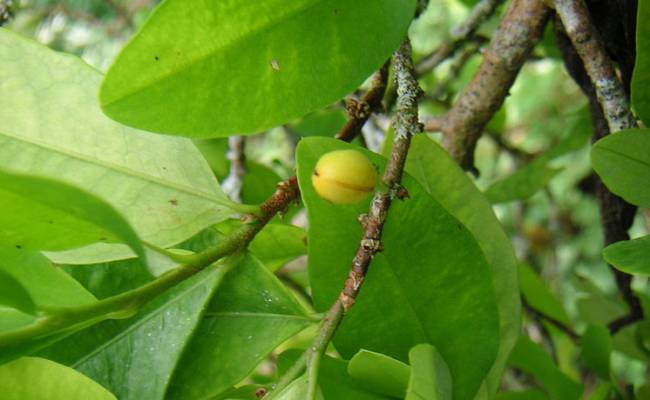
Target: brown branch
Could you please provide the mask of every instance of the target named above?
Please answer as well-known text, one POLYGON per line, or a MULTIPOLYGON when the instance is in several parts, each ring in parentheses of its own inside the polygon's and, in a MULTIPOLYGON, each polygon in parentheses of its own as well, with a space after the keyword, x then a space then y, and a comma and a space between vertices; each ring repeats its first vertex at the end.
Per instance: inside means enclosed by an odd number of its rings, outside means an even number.
POLYGON ((474 149, 484 127, 501 106, 511 87, 519 71, 530 54, 535 44, 541 39, 550 12, 543 0, 513 0, 509 7, 484 56, 483 63, 471 82, 464 90, 446 117, 442 129, 444 136, 443 145, 464 169, 477 172, 474 166, 474 149))
POLYGON ((503 0, 481 0, 473 7, 468 16, 462 23, 451 29, 450 34, 450 40, 437 48, 435 52, 421 59, 417 64, 415 68, 417 75, 423 75, 434 69, 445 60, 453 55, 464 43, 473 38, 480 25, 492 15, 503 0))
POLYGON ((603 110, 610 132, 614 132, 629 128, 638 127, 631 112, 626 94, 621 83, 616 74, 611 60, 604 47, 599 40, 597 31, 591 22, 589 12, 583 0, 554 0, 556 11, 561 20, 565 30, 580 58, 595 90, 596 96, 603 110))
POLYGON ((245 164, 246 160, 245 153, 245 146, 246 140, 244 136, 230 136, 228 139, 229 148, 227 153, 227 157, 230 162, 230 168, 229 173, 222 183, 222 188, 227 195, 234 201, 239 202, 241 201, 241 192, 243 184, 243 180, 246 173, 246 168, 245 164))
POLYGON ((312 344, 300 360, 301 368, 293 368, 291 373, 284 376, 273 391, 269 392, 264 399, 272 399, 289 383, 302 372, 305 364, 307 365, 310 393, 314 391, 319 360, 326 349, 346 312, 352 307, 365 279, 372 257, 382 250, 381 238, 383 226, 392 201, 404 192, 400 184, 412 136, 421 131, 422 125, 418 122, 417 99, 421 92, 414 73, 410 43, 406 39, 394 56, 395 79, 398 95, 394 125, 395 131, 395 138, 391 156, 385 169, 382 179, 384 189, 380 189, 375 193, 367 215, 363 215, 360 219, 364 228, 364 232, 352 264, 349 275, 339 296, 325 316, 320 329, 312 344))
POLYGON ((569 336, 573 341, 577 341, 580 336, 570 327, 566 325, 560 321, 548 315, 543 312, 532 307, 526 300, 522 295, 522 304, 527 311, 532 315, 541 320, 545 320, 546 321, 560 330, 569 336))
POLYGON ((355 137, 359 135, 363 126, 373 112, 378 112, 381 108, 381 104, 386 89, 388 77, 388 70, 390 63, 388 60, 373 76, 371 86, 369 89, 359 101, 348 99, 346 106, 349 115, 349 119, 342 129, 335 137, 340 140, 351 141, 355 137))
MULTIPOLYGON (((582 1, 568 3, 556 0, 556 9, 560 17, 569 27, 556 26, 556 37, 568 71, 581 88, 589 100, 595 141, 616 130, 637 126, 628 107, 627 93, 629 93, 617 77, 612 61, 598 38, 602 35, 606 35, 609 42, 626 47, 633 47, 635 43, 629 43, 625 35, 619 35, 606 31, 599 33, 591 22, 589 12, 582 1)), ((629 239, 628 232, 637 209, 608 190, 600 178, 594 174, 595 190, 599 205, 605 245, 629 239)), ((628 314, 611 322, 608 327, 612 335, 622 328, 643 318, 643 311, 639 299, 633 292, 631 285, 632 276, 616 269, 611 266, 619 291, 630 309, 628 314)), ((623 72, 632 69, 627 65, 628 59, 616 59, 623 66, 623 72)), ((616 51, 611 54, 621 54, 625 58, 626 51, 616 51)), ((624 76, 624 80, 628 86, 630 79, 624 76)))

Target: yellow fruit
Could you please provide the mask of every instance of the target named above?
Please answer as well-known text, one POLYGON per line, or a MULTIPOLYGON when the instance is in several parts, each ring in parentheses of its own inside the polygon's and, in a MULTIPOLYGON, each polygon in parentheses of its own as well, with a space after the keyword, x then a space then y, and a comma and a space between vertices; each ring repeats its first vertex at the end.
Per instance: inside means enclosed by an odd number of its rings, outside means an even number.
POLYGON ((355 150, 338 150, 324 154, 317 162, 312 178, 312 183, 319 196, 335 204, 352 204, 360 202, 373 192, 377 179, 377 173, 373 165, 365 155, 355 150))

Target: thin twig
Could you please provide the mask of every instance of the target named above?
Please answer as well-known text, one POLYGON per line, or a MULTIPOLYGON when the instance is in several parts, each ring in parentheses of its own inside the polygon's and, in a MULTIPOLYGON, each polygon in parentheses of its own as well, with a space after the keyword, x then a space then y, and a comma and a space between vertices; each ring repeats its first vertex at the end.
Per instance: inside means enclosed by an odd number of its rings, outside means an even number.
POLYGON ((572 328, 566 325, 560 321, 548 315, 541 311, 536 309, 529 304, 522 295, 522 304, 527 311, 531 314, 540 319, 546 321, 568 335, 573 341, 577 341, 580 337, 572 328))
POLYGON ((445 119, 442 129, 444 135, 443 145, 464 169, 477 173, 474 164, 474 151, 477 142, 485 126, 502 105, 519 71, 530 54, 535 44, 541 39, 550 12, 543 0, 513 0, 492 39, 489 47, 484 53, 484 60, 479 70, 470 83, 463 91, 445 119))
POLYGON ((246 160, 245 153, 245 148, 246 140, 244 136, 235 136, 237 135, 228 137, 228 142, 229 148, 227 153, 227 157, 230 162, 230 168, 229 173, 222 183, 222 190, 234 201, 241 202, 241 193, 243 185, 243 180, 246 173, 246 169, 245 164, 246 160))
POLYGON ((472 38, 479 27, 486 20, 494 13, 496 9, 504 0, 481 0, 474 6, 465 20, 460 24, 452 28, 449 35, 451 39, 437 48, 435 52, 421 59, 417 64, 415 70, 418 75, 423 75, 434 69, 445 60, 450 57, 466 42, 472 38))
POLYGON ((361 133, 362 128, 372 113, 379 111, 381 108, 381 103, 386 89, 388 76, 389 60, 373 75, 371 86, 361 99, 360 101, 348 99, 346 106, 349 116, 348 121, 336 136, 337 140, 350 141, 361 133))
MULTIPOLYGON (((591 21, 588 9, 583 0, 555 0, 555 9, 564 27, 564 32, 558 31, 558 42, 567 66, 573 76, 589 99, 595 140, 622 129, 635 128, 637 124, 631 112, 626 92, 614 69, 612 61, 599 39, 599 35, 591 21), (569 37, 572 46, 565 45, 563 34, 569 37), (576 56, 580 58, 582 63, 575 63, 576 56)), ((599 203, 605 245, 629 239, 627 231, 632 223, 636 208, 611 192, 604 184, 600 178, 595 176, 596 195, 599 203)), ((622 328, 643 319, 644 313, 639 299, 634 293, 631 286, 632 276, 610 266, 619 290, 629 309, 628 314, 611 322, 608 327, 612 335, 622 328)))
MULTIPOLYGON (((381 238, 383 226, 392 201, 396 198, 403 198, 404 189, 400 185, 406 159, 412 136, 422 128, 418 121, 417 99, 421 92, 414 74, 410 43, 406 40, 394 56, 395 77, 398 96, 395 122, 394 120, 395 139, 391 155, 382 178, 384 188, 376 192, 371 203, 368 214, 361 217, 364 233, 352 263, 349 275, 339 296, 325 316, 320 329, 314 341, 305 353, 306 357, 302 362, 306 362, 310 392, 315 394, 318 363, 337 329, 345 313, 352 307, 365 279, 372 257, 382 250, 381 238)), ((285 375, 275 388, 264 399, 272 399, 289 383, 302 372, 303 368, 293 368, 291 376, 285 375)))

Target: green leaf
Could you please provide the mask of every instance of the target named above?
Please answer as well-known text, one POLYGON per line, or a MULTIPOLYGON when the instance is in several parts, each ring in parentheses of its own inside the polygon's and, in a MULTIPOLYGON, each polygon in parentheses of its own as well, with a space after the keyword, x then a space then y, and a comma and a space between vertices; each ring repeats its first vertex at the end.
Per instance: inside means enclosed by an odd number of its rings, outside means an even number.
POLYGON ((11 275, 0 269, 0 306, 7 306, 27 314, 35 315, 36 311, 35 305, 27 290, 11 275))
POLYGON ((591 151, 592 165, 605 184, 610 190, 630 203, 643 207, 650 207, 650 164, 650 129, 630 129, 608 135, 596 142, 591 151))
POLYGON ((650 3, 646 0, 640 0, 638 5, 638 9, 636 29, 636 58, 631 87, 631 98, 633 107, 646 126, 650 126, 650 92, 648 89, 650 86, 650 26, 646 23, 650 18, 650 3))
MULTIPOLYGON (((276 398, 278 400, 303 400, 308 399, 308 385, 307 376, 303 375, 289 384, 276 398)), ((324 398, 321 390, 317 388, 316 400, 323 400, 324 398)))
POLYGON ((278 184, 282 179, 276 173, 266 166, 254 162, 246 161, 246 173, 243 178, 243 186, 241 192, 241 197, 243 202, 249 204, 260 204, 266 200, 275 190, 278 184))
POLYGON ((445 150, 432 140, 424 136, 417 136, 413 139, 405 169, 422 185, 424 189, 450 213, 466 226, 478 242, 489 264, 499 312, 500 328, 500 343, 497 358, 487 378, 488 391, 492 396, 499 387, 507 359, 519 336, 520 326, 520 297, 517 279, 517 261, 510 240, 504 231, 490 204, 468 176, 449 155, 445 150))
POLYGON ((304 229, 292 225, 276 224, 269 224, 256 236, 249 247, 250 250, 269 270, 274 271, 281 267, 288 262, 303 255, 307 254, 307 235, 304 229))
POLYGON ((531 374, 546 390, 552 399, 557 400, 565 400, 580 399, 582 394, 582 386, 571 379, 560 371, 553 361, 549 354, 525 336, 521 336, 509 360, 509 364, 513 367, 531 374))
POLYGON ((0 271, 4 271, 20 282, 36 305, 48 307, 72 307, 89 304, 96 301, 95 297, 87 291, 75 280, 59 268, 55 268, 44 256, 37 252, 7 248, 0 248, 0 271))
POLYGON ((202 321, 178 366, 168 393, 168 398, 197 399, 210 398, 223 392, 243 380, 274 349, 283 342, 312 323, 306 315, 304 310, 275 276, 253 257, 247 256, 238 266, 227 275, 207 309, 202 321))
POLYGON ((131 259, 107 263, 85 265, 61 266, 67 273, 79 282, 90 292, 99 299, 102 299, 123 293, 124 292, 135 289, 151 281, 153 277, 146 267, 137 259, 131 259))
MULTIPOLYGON (((341 400, 345 399, 364 400, 386 400, 390 398, 366 391, 355 382, 350 376, 347 371, 349 363, 343 360, 324 355, 321 360, 318 376, 318 382, 324 396, 325 400, 341 400)), ((279 374, 283 375, 286 370, 299 358, 300 352, 296 350, 290 350, 281 354, 278 358, 278 366, 279 374)))
POLYGON ((66 345, 62 343, 55 349, 49 349, 46 355, 57 361, 62 361, 113 391, 120 400, 139 399, 153 400, 164 398, 165 392, 181 356, 197 327, 213 293, 229 269, 235 266, 239 258, 234 257, 224 259, 166 292, 140 312, 136 318, 127 321, 110 324, 106 332, 92 327, 85 338, 82 331, 77 338, 66 345))
POLYGON ((362 387, 371 392, 392 397, 403 398, 406 392, 410 374, 410 367, 406 364, 383 354, 378 353, 366 350, 360 350, 350 361, 347 368, 348 373, 357 384, 362 387))
POLYGON ((115 400, 117 398, 104 388, 87 377, 69 368, 45 359, 25 357, 0 366, 0 397, 4 400, 115 400))
POLYGON ((601 379, 610 380, 610 354, 612 349, 609 332, 605 326, 599 325, 589 325, 581 339, 581 357, 587 367, 596 373, 601 379))
POLYGON ((501 180, 494 183, 485 191, 485 195, 491 203, 495 204, 528 199, 545 186, 561 170, 554 168, 548 167, 546 159, 542 158, 531 162, 525 166, 519 169, 511 175, 501 180))
POLYGON ((526 301, 532 308, 541 312, 567 325, 571 325, 570 320, 562 304, 549 289, 545 283, 535 272, 530 266, 524 263, 519 263, 519 281, 522 294, 526 301))
MULTIPOLYGON (((414 179, 407 175, 402 182, 410 194, 409 200, 393 202, 385 225, 383 239, 384 251, 374 257, 364 286, 354 306, 343 321, 333 341, 343 357, 350 357, 362 348, 382 353, 406 362, 410 348, 417 344, 428 343, 435 345, 448 363, 454 379, 454 399, 465 399, 473 396, 493 363, 499 343, 498 319, 490 270, 478 245, 470 233, 436 201, 430 197, 414 179)), ((335 205, 319 198, 311 184, 311 176, 316 162, 324 152, 355 147, 332 139, 313 137, 302 139, 297 148, 298 176, 309 219, 309 270, 315 305, 318 310, 326 310, 336 298, 348 274, 350 264, 361 237, 361 228, 357 221, 358 215, 367 212, 369 199, 357 205, 335 205)), ((383 167, 385 160, 374 153, 365 152, 375 165, 383 167)))
POLYGON ((0 225, 3 229, 0 233, 0 245, 19 249, 48 250, 60 250, 69 249, 96 242, 121 242, 127 244, 140 258, 145 259, 144 249, 137 235, 120 214, 105 202, 90 194, 69 185, 45 178, 13 174, 0 170, 0 225))
POLYGON ((333 137, 346 124, 347 120, 346 115, 339 109, 328 109, 326 110, 321 110, 307 115, 300 120, 290 125, 292 130, 299 135, 304 137, 313 136, 326 136, 333 137))
POLYGON ((255 2, 217 1, 202 0, 189 5, 185 0, 167 0, 160 5, 139 33, 129 42, 110 69, 101 88, 100 101, 105 113, 120 122, 150 131, 196 137, 226 136, 233 133, 250 134, 281 124, 333 103, 354 90, 391 55, 405 35, 415 11, 415 0, 376 0, 371 5, 345 0, 259 0, 255 2))
POLYGON ((409 359, 411 367, 411 372, 407 394, 405 400, 452 400, 452 378, 447 365, 442 357, 437 350, 433 346, 426 344, 422 344, 413 347, 409 353, 409 359))
POLYGON ((616 268, 624 272, 635 275, 650 276, 650 235, 639 238, 615 243, 606 247, 603 251, 603 256, 607 262, 616 268))
MULTIPOLYGON (((102 75, 75 57, 54 52, 44 46, 9 31, 0 29, 0 81, 3 85, 0 100, 0 167, 15 172, 52 178, 73 185, 105 200, 122 214, 143 240, 165 247, 178 243, 210 225, 224 219, 231 213, 229 201, 220 189, 209 167, 192 142, 186 139, 150 134, 124 127, 105 117, 97 105, 96 95, 102 75)), ((99 244, 82 249, 47 255, 58 263, 88 264, 128 257, 133 254, 126 246, 99 244)))

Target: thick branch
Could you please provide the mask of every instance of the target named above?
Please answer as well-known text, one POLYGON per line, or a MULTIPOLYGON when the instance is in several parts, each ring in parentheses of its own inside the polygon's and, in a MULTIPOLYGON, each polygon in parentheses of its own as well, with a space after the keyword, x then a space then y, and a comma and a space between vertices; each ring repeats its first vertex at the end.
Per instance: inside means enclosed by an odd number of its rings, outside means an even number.
POLYGON ((446 117, 442 129, 444 136, 444 146, 464 169, 475 171, 474 162, 474 149, 484 127, 502 105, 519 71, 530 54, 535 44, 541 39, 549 14, 549 10, 543 0, 513 0, 508 9, 486 52, 480 69, 462 93, 446 117))
MULTIPOLYGON (((392 201, 400 196, 404 191, 400 184, 412 136, 423 128, 418 121, 417 99, 421 92, 416 79, 412 62, 410 44, 407 39, 393 57, 398 97, 394 124, 395 138, 391 155, 382 178, 384 187, 376 192, 371 203, 368 214, 361 217, 364 233, 354 257, 349 275, 339 296, 325 316, 321 328, 314 341, 300 361, 300 365, 307 364, 308 372, 309 394, 315 393, 316 384, 315 380, 319 359, 325 351, 344 315, 353 305, 362 286, 372 258, 382 250, 381 238, 383 226, 392 201)), ((294 376, 284 376, 276 388, 264 398, 271 399, 283 390, 283 386, 290 382, 302 372, 302 368, 295 368, 291 370, 294 376)))
POLYGON ((492 15, 503 0, 480 0, 473 8, 465 20, 460 24, 451 29, 450 34, 450 40, 444 43, 433 53, 421 59, 416 66, 416 72, 419 76, 425 74, 435 68, 446 59, 453 55, 462 45, 473 37, 475 33, 482 23, 492 15))
MULTIPOLYGON (((568 71, 581 88, 589 100, 593 130, 593 141, 600 139, 615 129, 637 125, 629 110, 625 87, 620 83, 607 53, 597 38, 598 34, 590 21, 589 12, 581 1, 567 3, 556 1, 557 11, 564 13, 563 21, 567 20, 572 27, 569 33, 556 26, 556 37, 568 71)), ((600 178, 594 174, 595 190, 599 205, 605 245, 629 239, 628 232, 637 209, 608 190, 600 178)), ((611 322, 608 327, 612 335, 622 328, 643 318, 643 311, 639 299, 633 292, 631 285, 632 276, 614 268, 610 265, 619 290, 629 309, 629 314, 611 322)), ((633 46, 624 35, 620 36, 608 31, 600 32, 608 37, 609 42, 624 47, 633 46)), ((630 61, 618 59, 622 65, 630 61)), ((613 53, 626 54, 625 50, 613 53)))
POLYGON ((556 11, 561 20, 567 34, 581 59, 592 84, 607 121, 610 132, 614 132, 638 126, 630 110, 626 94, 621 83, 616 74, 611 60, 604 47, 598 39, 598 35, 590 20, 589 12, 583 0, 554 0, 556 11))
POLYGON ((534 308, 522 297, 522 304, 527 311, 532 315, 540 319, 546 321, 560 330, 569 336, 572 340, 576 341, 580 336, 570 327, 566 325, 560 321, 546 314, 541 311, 534 308))

